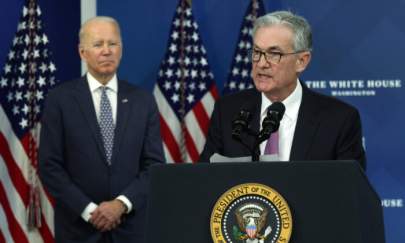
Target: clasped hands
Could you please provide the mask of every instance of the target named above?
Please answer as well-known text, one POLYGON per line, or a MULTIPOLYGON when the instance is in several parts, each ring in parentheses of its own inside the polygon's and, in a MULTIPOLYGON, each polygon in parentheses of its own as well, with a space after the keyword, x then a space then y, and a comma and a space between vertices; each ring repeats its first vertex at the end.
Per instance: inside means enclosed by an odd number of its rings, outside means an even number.
POLYGON ((102 232, 109 231, 116 228, 121 222, 121 217, 126 211, 126 207, 123 202, 115 198, 114 200, 103 202, 92 212, 89 221, 96 229, 102 232))

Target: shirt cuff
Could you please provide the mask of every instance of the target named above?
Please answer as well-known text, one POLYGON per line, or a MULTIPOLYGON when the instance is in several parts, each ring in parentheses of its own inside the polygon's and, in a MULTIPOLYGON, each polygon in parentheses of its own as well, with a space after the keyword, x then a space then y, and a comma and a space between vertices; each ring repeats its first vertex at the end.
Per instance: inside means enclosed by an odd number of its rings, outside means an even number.
POLYGON ((95 203, 91 202, 92 203, 89 203, 83 211, 81 215, 82 219, 83 218, 87 223, 91 217, 91 213, 98 207, 95 203))
POLYGON ((126 196, 122 195, 119 196, 115 199, 117 199, 124 203, 127 208, 126 212, 124 213, 128 213, 127 214, 131 212, 132 208, 132 204, 126 196))

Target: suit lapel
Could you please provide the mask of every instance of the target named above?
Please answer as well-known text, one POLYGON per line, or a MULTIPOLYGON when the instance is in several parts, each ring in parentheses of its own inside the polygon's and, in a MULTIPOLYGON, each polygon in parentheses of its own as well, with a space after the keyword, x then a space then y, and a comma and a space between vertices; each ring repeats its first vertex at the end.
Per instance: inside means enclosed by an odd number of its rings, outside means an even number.
POLYGON ((313 98, 311 91, 303 85, 303 93, 302 102, 299 111, 298 118, 293 140, 290 156, 290 161, 299 160, 305 160, 311 147, 314 137, 319 126, 319 110, 318 108, 319 104, 313 98))
POLYGON ((125 83, 121 81, 118 81, 118 85, 117 108, 117 116, 115 128, 114 142, 112 158, 112 165, 114 165, 115 159, 116 158, 119 151, 120 146, 125 135, 125 131, 127 126, 127 123, 131 109, 131 108, 133 101, 129 97, 128 91, 128 87, 126 87, 125 83))
POLYGON ((104 159, 106 159, 105 154, 104 148, 100 132, 98 121, 97 119, 93 102, 89 87, 86 78, 82 77, 77 83, 75 95, 79 106, 82 112, 82 113, 86 120, 93 137, 95 140, 100 153, 104 159))

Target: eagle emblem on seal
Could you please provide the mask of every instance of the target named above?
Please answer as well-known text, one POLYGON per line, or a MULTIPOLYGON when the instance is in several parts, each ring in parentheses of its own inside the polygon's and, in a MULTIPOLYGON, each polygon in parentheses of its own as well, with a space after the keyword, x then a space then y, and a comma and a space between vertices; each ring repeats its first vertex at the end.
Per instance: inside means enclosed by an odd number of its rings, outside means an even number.
POLYGON ((233 236, 236 240, 241 241, 247 243, 264 243, 266 239, 269 235, 271 233, 272 229, 269 224, 266 228, 266 224, 268 213, 268 209, 259 204, 255 203, 248 203, 242 205, 235 210, 236 219, 238 226, 233 226, 233 236))

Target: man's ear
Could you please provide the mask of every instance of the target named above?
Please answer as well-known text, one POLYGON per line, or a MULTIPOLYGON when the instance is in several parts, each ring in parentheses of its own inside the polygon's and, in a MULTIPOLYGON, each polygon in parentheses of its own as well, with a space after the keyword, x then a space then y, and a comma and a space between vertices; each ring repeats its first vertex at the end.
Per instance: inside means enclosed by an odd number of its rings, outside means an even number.
POLYGON ((78 44, 78 50, 80 58, 84 61, 85 61, 85 51, 83 47, 82 48, 81 44, 78 44))
POLYGON ((306 68, 310 62, 311 58, 311 52, 307 51, 297 54, 299 55, 296 64, 296 71, 299 73, 303 72, 306 68))

